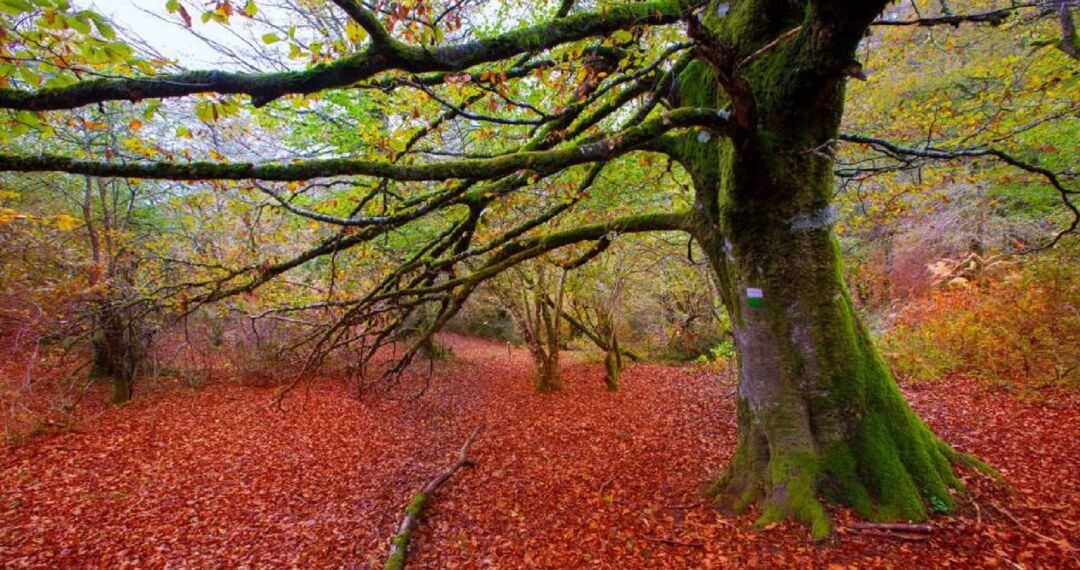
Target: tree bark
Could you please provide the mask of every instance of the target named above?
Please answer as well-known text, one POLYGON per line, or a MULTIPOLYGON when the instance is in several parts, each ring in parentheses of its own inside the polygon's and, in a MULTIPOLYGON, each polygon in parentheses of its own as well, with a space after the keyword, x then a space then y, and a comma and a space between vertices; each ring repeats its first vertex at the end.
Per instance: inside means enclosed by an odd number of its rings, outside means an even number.
POLYGON ((727 18, 705 20, 706 31, 691 29, 706 52, 679 77, 679 104, 730 107, 742 129, 728 140, 684 136, 675 152, 694 180, 696 205, 692 232, 708 256, 724 302, 730 312, 739 368, 737 448, 730 469, 711 486, 718 503, 738 511, 760 504, 760 526, 791 516, 806 523, 815 539, 830 535, 832 527, 822 497, 851 507, 865 517, 880 521, 925 520, 931 511, 946 512, 957 507, 949 489, 961 487, 952 465, 963 457, 936 437, 908 406, 853 307, 841 273, 841 258, 832 226, 833 161, 827 149, 838 133, 843 106, 843 78, 861 33, 828 25, 778 2, 732 2, 727 18), (754 59, 754 64, 724 68, 731 61, 754 59))
POLYGON ((138 340, 130 338, 131 331, 126 330, 123 318, 107 303, 101 303, 94 318, 96 328, 91 339, 92 357, 91 378, 109 379, 112 383, 112 400, 114 404, 121 404, 130 400, 133 394, 134 378, 139 357, 133 344, 138 340))
POLYGON ((865 517, 884 521, 925 520, 929 511, 947 512, 957 506, 948 489, 960 486, 951 468, 958 454, 936 438, 908 406, 855 311, 840 275, 840 259, 830 229, 794 230, 782 223, 756 229, 752 234, 725 239, 723 249, 710 251, 710 258, 726 282, 739 366, 738 413, 739 439, 731 469, 713 486, 719 502, 738 511, 758 501, 762 507, 761 525, 790 516, 808 523, 815 538, 828 535, 832 527, 818 497, 822 495, 854 508, 865 517))

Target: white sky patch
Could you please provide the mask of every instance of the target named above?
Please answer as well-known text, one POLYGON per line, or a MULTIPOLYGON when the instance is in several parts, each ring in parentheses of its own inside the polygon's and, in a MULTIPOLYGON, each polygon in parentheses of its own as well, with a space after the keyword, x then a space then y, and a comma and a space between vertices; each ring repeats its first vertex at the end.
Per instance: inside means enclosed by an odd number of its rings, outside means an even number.
MULTIPOLYGON (((166 0, 89 0, 88 4, 93 9, 109 18, 121 28, 141 39, 161 55, 171 59, 184 68, 193 69, 209 68, 220 69, 234 69, 234 65, 212 48, 187 30, 178 14, 170 14, 165 8, 166 0)), ((240 52, 245 50, 246 46, 221 24, 211 21, 204 23, 200 20, 201 12, 188 4, 188 11, 192 19, 192 26, 195 31, 211 40, 240 52)), ((239 15, 234 15, 230 21, 230 27, 244 35, 251 26, 250 21, 239 15)), ((261 11, 273 9, 256 2, 261 11)))
MULTIPOLYGON (((165 22, 144 11, 148 11, 168 19, 179 21, 179 16, 166 12, 164 0, 92 0, 90 4, 91 8, 109 18, 119 26, 138 36, 162 55, 176 60, 180 64, 186 67, 203 67, 216 61, 219 57, 213 50, 176 25, 165 22)), ((228 34, 218 30, 215 39, 225 39, 228 34)), ((208 32, 215 32, 208 26, 204 26, 208 32)), ((192 17, 197 20, 197 14, 192 17)))

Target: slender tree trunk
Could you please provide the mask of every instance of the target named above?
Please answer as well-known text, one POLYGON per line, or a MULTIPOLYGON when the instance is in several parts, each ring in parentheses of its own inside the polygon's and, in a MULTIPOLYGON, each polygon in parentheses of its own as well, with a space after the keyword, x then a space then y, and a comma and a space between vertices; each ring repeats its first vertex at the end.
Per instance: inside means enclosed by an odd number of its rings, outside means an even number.
POLYGON ((97 328, 92 338, 93 357, 91 373, 92 377, 110 379, 112 383, 112 401, 116 404, 121 404, 131 399, 138 364, 141 359, 141 352, 137 345, 140 340, 132 337, 134 332, 127 327, 123 318, 115 313, 115 309, 107 305, 103 305, 95 317, 97 328))
POLYGON ((604 380, 607 390, 613 392, 618 391, 619 381, 622 369, 621 355, 616 344, 612 349, 608 350, 605 354, 604 362, 605 366, 605 376, 604 380))
POLYGON ((537 273, 536 288, 533 293, 534 308, 537 316, 537 328, 540 335, 538 362, 538 375, 534 387, 537 392, 555 392, 564 389, 559 367, 560 333, 560 318, 563 308, 566 272, 562 271, 557 283, 554 306, 547 304, 547 295, 546 268, 541 267, 537 273))
MULTIPOLYGON (((623 367, 622 354, 618 340, 616 316, 617 307, 612 304, 601 309, 602 313, 598 314, 598 334, 605 337, 606 347, 604 362, 605 366, 605 385, 608 391, 614 392, 618 390, 619 380, 623 367)), ((618 294, 612 298, 618 300, 618 294)))
POLYGON ((557 284, 555 299, 551 300, 548 295, 549 280, 546 267, 541 263, 536 265, 534 277, 527 276, 520 268, 515 268, 516 282, 509 287, 514 290, 504 291, 501 295, 505 307, 510 313, 535 364, 536 373, 533 384, 534 390, 539 393, 557 392, 564 388, 559 368, 560 318, 563 311, 565 271, 561 276, 557 284))

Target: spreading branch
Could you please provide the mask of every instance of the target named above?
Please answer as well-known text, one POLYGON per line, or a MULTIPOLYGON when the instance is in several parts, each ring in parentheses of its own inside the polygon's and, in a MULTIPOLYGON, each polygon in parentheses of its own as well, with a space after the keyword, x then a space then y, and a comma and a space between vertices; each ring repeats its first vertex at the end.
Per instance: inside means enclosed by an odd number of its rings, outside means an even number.
POLYGON ((89 80, 62 87, 29 90, 8 88, 0 89, 0 108, 27 110, 48 110, 71 109, 98 102, 171 98, 200 93, 241 94, 250 96, 254 107, 263 106, 285 95, 306 94, 353 85, 387 71, 397 70, 413 73, 461 71, 479 64, 499 61, 523 53, 540 51, 591 37, 603 37, 627 27, 665 25, 675 23, 699 3, 691 0, 659 0, 615 5, 598 12, 581 13, 558 18, 489 38, 459 44, 428 48, 407 45, 380 31, 382 27, 352 0, 338 0, 340 4, 373 35, 373 41, 362 52, 305 70, 273 73, 238 73, 213 70, 193 71, 149 77, 89 80))
POLYGON ((839 139, 845 141, 869 146, 908 166, 921 159, 940 160, 955 160, 969 158, 992 158, 1019 169, 1043 177, 1058 193, 1062 202, 1074 217, 1069 225, 1043 247, 1052 247, 1064 236, 1076 232, 1080 224, 1080 209, 1071 201, 1071 196, 1080 194, 1080 190, 1067 187, 1058 174, 1049 169, 1020 159, 1013 155, 998 149, 986 147, 951 149, 941 149, 930 146, 918 147, 903 146, 885 139, 848 134, 840 134, 839 139))
POLYGON ((180 163, 170 162, 117 163, 82 160, 52 155, 28 156, 0 155, 0 171, 35 172, 54 171, 95 176, 171 180, 261 180, 286 182, 338 176, 372 176, 401 181, 439 181, 455 179, 496 179, 524 169, 546 174, 576 165, 607 160, 641 147, 651 140, 672 129, 699 126, 725 133, 729 124, 727 112, 709 109, 681 108, 595 142, 558 150, 518 152, 488 159, 468 159, 421 165, 403 165, 363 159, 328 159, 266 164, 203 162, 180 163))
POLYGON ((1033 3, 1025 3, 987 12, 968 14, 945 14, 933 17, 923 17, 899 20, 881 19, 875 20, 872 25, 877 26, 909 26, 930 27, 942 25, 957 27, 965 23, 984 23, 996 26, 1001 24, 1017 11, 1029 8, 1039 8, 1041 4, 1033 3))

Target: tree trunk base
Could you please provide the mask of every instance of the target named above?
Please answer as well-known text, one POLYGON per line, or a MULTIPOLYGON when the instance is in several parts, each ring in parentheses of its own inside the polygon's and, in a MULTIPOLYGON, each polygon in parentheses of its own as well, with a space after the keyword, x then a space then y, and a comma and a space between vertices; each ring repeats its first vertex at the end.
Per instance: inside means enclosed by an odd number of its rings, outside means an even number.
POLYGON ((112 391, 112 403, 116 405, 123 404, 131 400, 133 391, 133 382, 127 378, 119 377, 115 377, 113 380, 112 391))
POLYGON ((538 393, 550 393, 562 391, 564 385, 556 363, 555 365, 545 365, 540 367, 538 374, 534 382, 534 391, 538 393))
POLYGON ((605 355, 604 363, 605 367, 605 376, 604 380, 606 389, 611 392, 618 392, 618 383, 622 367, 618 353, 609 350, 605 355))
POLYGON ((740 437, 732 464, 726 473, 710 485, 708 492, 719 506, 739 513, 758 503, 762 513, 755 525, 761 527, 786 518, 794 518, 806 524, 815 540, 825 538, 832 533, 832 524, 823 502, 849 506, 866 519, 880 522, 925 521, 930 513, 948 513, 958 506, 951 492, 962 490, 962 484, 954 472, 954 466, 964 463, 986 473, 994 471, 981 462, 954 450, 935 436, 906 404, 894 384, 883 390, 887 396, 867 408, 858 423, 841 438, 826 442, 808 433, 806 438, 792 437, 790 433, 771 433, 765 426, 771 423, 753 417, 745 403, 740 403, 740 437), (815 445, 803 447, 771 443, 785 441, 812 441, 815 445))

